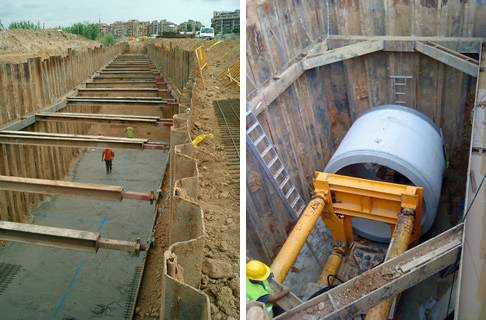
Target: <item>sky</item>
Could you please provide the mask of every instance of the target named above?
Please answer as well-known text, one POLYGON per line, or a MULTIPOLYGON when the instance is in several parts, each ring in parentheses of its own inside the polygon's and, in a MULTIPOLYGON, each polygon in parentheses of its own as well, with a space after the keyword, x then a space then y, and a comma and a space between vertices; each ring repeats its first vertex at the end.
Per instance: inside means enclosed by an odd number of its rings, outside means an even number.
POLYGON ((214 11, 232 11, 239 8, 239 0, 80 0, 76 1, 64 0, 0 0, 0 21, 6 28, 12 21, 27 20, 43 23, 48 27, 66 26, 76 22, 98 22, 111 23, 118 20, 123 21, 134 19, 142 21, 148 21, 166 19, 176 23, 180 23, 189 19, 198 20, 208 27, 214 11))

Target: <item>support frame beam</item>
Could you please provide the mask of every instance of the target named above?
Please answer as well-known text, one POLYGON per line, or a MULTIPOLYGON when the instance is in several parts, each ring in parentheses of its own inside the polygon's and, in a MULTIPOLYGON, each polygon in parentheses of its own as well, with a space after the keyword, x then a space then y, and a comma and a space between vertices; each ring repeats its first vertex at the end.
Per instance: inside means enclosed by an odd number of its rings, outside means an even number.
POLYGON ((280 320, 287 319, 302 319, 307 315, 320 319, 351 319, 355 315, 364 313, 369 309, 383 300, 391 297, 422 281, 450 265, 456 262, 462 246, 463 224, 460 224, 388 261, 322 294, 275 318, 280 320), (434 251, 434 255, 430 255, 430 251, 434 251))
POLYGON ((82 113, 71 113, 55 112, 51 113, 47 112, 35 113, 35 121, 42 121, 73 122, 96 123, 102 123, 128 125, 140 126, 144 125, 155 126, 161 125, 166 126, 171 126, 173 121, 170 119, 163 119, 157 116, 136 116, 112 114, 82 113))
POLYGON ((71 249, 91 252, 96 253, 100 248, 135 253, 146 250, 145 246, 141 245, 140 241, 129 241, 109 239, 101 237, 100 233, 96 232, 85 231, 72 229, 43 226, 23 223, 17 223, 5 221, 0 221, 0 240, 53 247, 65 249, 71 249))
POLYGON ((408 44, 418 41, 430 41, 441 45, 455 51, 463 53, 480 53, 481 42, 486 40, 486 38, 476 37, 452 37, 430 36, 376 36, 354 35, 330 35, 326 40, 327 46, 331 49, 348 45, 355 43, 358 41, 381 40, 385 41, 385 51, 408 51, 413 52, 413 50, 408 44))
POLYGON ((417 41, 415 44, 416 51, 421 53, 442 63, 459 70, 473 77, 477 77, 479 65, 477 61, 452 50, 448 49, 436 44, 428 42, 417 41))
POLYGON ((249 106, 252 111, 257 115, 266 109, 267 105, 268 106, 289 87, 304 73, 304 69, 302 61, 299 61, 292 64, 277 77, 274 77, 265 87, 260 90, 256 96, 249 101, 249 106))
MULTIPOLYGON (((320 64, 316 61, 328 59, 332 60, 330 55, 326 59, 326 54, 334 50, 346 54, 347 48, 355 45, 359 48, 361 42, 375 41, 379 43, 383 42, 383 48, 380 50, 396 52, 416 52, 416 42, 425 41, 430 41, 450 50, 454 50, 458 53, 476 53, 480 52, 481 44, 485 38, 473 37, 437 37, 415 36, 371 36, 349 35, 331 35, 322 43, 313 45, 309 51, 311 52, 318 48, 324 43, 329 50, 318 55, 322 58, 315 57, 315 63, 320 64)), ((298 60, 291 64, 278 75, 274 76, 253 98, 249 100, 247 108, 257 115, 264 111, 269 105, 289 87, 307 70, 312 68, 311 65, 313 59, 310 54, 305 60, 298 60)), ((473 76, 471 66, 467 66, 466 73, 473 76)), ((335 57, 336 62, 342 61, 346 59, 345 57, 341 59, 335 57)), ((351 55, 350 58, 358 56, 351 55)))
POLYGON ((170 148, 169 144, 156 142, 149 142, 148 139, 125 138, 101 136, 62 134, 40 132, 20 131, 14 131, 2 130, 0 133, 0 144, 28 145, 41 146, 67 147, 76 148, 104 148, 108 147, 115 148, 130 149, 143 151, 145 149, 156 149, 165 150, 170 148))
POLYGON ((384 40, 368 40, 338 48, 330 50, 314 55, 306 57, 303 61, 303 65, 304 71, 307 70, 327 65, 333 63, 357 57, 365 55, 371 53, 383 50, 384 48, 384 40))
POLYGON ((9 176, 0 175, 0 190, 24 192, 44 194, 55 195, 63 195, 90 198, 111 201, 122 201, 124 198, 152 202, 156 199, 154 191, 145 193, 141 192, 126 191, 120 186, 98 184, 74 182, 69 181, 55 180, 9 176))

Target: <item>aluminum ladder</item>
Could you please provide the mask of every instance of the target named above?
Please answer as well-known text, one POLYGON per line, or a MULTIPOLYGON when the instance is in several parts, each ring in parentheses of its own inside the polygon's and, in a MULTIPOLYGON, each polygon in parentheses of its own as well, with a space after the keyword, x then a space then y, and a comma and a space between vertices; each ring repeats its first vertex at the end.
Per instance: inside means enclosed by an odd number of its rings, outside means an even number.
POLYGON ((389 78, 391 79, 392 83, 392 88, 393 92, 392 92, 394 103, 399 104, 406 104, 406 103, 405 99, 408 94, 408 80, 413 78, 411 77, 413 76, 394 75, 390 75, 389 78))
POLYGON ((283 162, 280 159, 275 148, 271 142, 256 116, 252 111, 248 111, 246 115, 246 134, 247 142, 251 145, 263 164, 268 175, 273 178, 274 185, 276 185, 280 191, 284 199, 286 199, 288 205, 294 212, 296 217, 300 216, 300 215, 307 205, 292 182, 283 162))

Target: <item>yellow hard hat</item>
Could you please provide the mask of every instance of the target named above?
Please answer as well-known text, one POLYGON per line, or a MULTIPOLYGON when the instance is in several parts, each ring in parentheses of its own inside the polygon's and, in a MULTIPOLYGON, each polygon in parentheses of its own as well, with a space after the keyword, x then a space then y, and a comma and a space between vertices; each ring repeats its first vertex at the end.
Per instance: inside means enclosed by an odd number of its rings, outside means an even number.
POLYGON ((270 268, 267 265, 260 261, 256 260, 251 260, 247 262, 246 267, 246 276, 251 280, 262 281, 267 280, 271 272, 270 268))

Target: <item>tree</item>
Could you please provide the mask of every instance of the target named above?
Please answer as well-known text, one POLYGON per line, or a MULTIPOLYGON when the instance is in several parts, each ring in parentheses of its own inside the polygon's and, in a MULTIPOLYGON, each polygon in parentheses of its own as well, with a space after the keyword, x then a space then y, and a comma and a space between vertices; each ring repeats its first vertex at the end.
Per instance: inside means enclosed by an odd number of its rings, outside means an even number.
POLYGON ((110 32, 107 33, 103 35, 101 35, 99 41, 105 46, 110 46, 116 43, 114 35, 110 32))
POLYGON ((93 40, 97 40, 100 36, 100 32, 98 26, 95 24, 84 22, 86 23, 76 23, 69 27, 64 28, 63 31, 70 33, 77 34, 86 38, 93 40))

